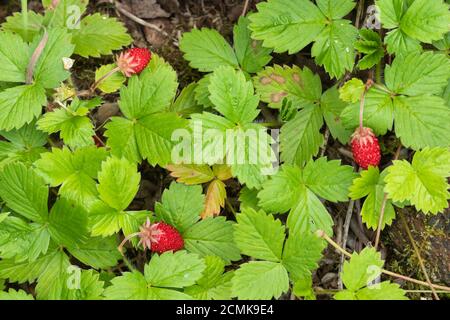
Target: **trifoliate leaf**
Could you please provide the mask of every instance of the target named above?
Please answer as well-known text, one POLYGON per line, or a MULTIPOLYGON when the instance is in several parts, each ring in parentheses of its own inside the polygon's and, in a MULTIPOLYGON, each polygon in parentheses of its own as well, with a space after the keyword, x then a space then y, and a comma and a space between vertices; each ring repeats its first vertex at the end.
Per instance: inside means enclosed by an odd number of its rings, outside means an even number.
POLYGON ((345 128, 342 122, 341 115, 342 111, 347 107, 347 103, 343 102, 339 97, 339 92, 336 86, 334 86, 323 93, 320 104, 321 110, 327 126, 333 138, 339 140, 342 144, 347 144, 351 137, 352 131, 345 128))
POLYGON ((373 248, 365 248, 359 253, 353 253, 350 261, 344 262, 342 275, 342 280, 346 288, 352 291, 356 291, 368 285, 381 274, 381 269, 384 263, 381 259, 381 254, 373 248))
POLYGON ((228 272, 224 273, 225 267, 224 261, 217 257, 213 256, 206 256, 204 260, 205 260, 206 267, 201 278, 197 280, 197 284, 186 288, 184 292, 198 300, 231 300, 231 280, 234 274, 233 272, 228 272))
POLYGON ((306 186, 317 195, 327 200, 334 202, 344 202, 348 200, 348 189, 356 175, 353 171, 353 167, 344 165, 341 165, 341 160, 334 160, 328 161, 324 156, 315 161, 311 161, 307 163, 303 170, 303 180, 306 186))
POLYGON ((275 65, 267 67, 253 78, 254 85, 258 94, 261 96, 261 101, 268 103, 269 107, 274 108, 281 108, 284 99, 292 103, 295 108, 302 108, 317 103, 320 99, 322 88, 320 77, 312 72, 309 68, 305 67, 302 69, 294 65, 293 67, 275 65))
POLYGON ((311 271, 318 268, 318 262, 322 256, 322 252, 326 246, 325 242, 312 233, 298 233, 296 234, 291 234, 286 242, 283 253, 282 263, 290 273, 290 277, 296 281, 302 279, 307 276, 311 275, 311 271))
MULTIPOLYGON (((23 15, 21 12, 15 12, 10 16, 6 18, 6 22, 4 22, 1 26, 3 30, 15 33, 19 35, 26 42, 31 42, 36 35, 40 32, 42 26, 43 20, 43 16, 33 11, 27 11, 28 24, 26 25, 24 24, 23 15)), ((17 50, 16 54, 18 53, 22 53, 17 50)))
POLYGON ((155 213, 158 218, 178 229, 177 230, 182 233, 197 222, 200 218, 200 214, 204 209, 204 202, 205 198, 201 191, 203 191, 201 186, 187 186, 183 184, 172 182, 169 188, 165 190, 162 196, 162 201, 155 204, 155 213))
POLYGON ((97 148, 93 146, 78 149, 73 152, 66 148, 61 149, 53 148, 51 153, 43 153, 40 160, 35 162, 35 166, 39 174, 44 177, 47 183, 54 187, 61 185, 59 191, 60 195, 77 203, 86 206, 94 200, 98 194, 95 181, 98 171, 100 171, 102 161, 106 159, 107 155, 107 151, 103 148, 97 148))
MULTIPOLYGON (((115 72, 115 73, 99 82, 98 87, 102 92, 107 93, 112 93, 117 91, 122 85, 126 81, 126 77, 120 72, 115 72)), ((114 64, 107 64, 109 65, 104 65, 97 69, 95 73, 95 81, 99 80, 104 76, 113 70, 117 66, 114 64)))
POLYGON ((116 265, 121 256, 117 249, 118 245, 117 237, 111 236, 113 237, 105 237, 107 238, 99 237, 89 238, 89 240, 84 243, 80 243, 76 246, 69 249, 70 253, 76 258, 83 263, 97 269, 100 269, 112 267, 116 265))
POLYGON ((355 49, 360 52, 366 54, 358 61, 358 67, 362 70, 369 69, 376 65, 384 56, 384 50, 382 42, 380 36, 377 32, 369 29, 360 29, 359 32, 360 39, 354 44, 355 49))
POLYGON ((448 207, 448 200, 450 196, 447 178, 450 174, 450 154, 446 148, 427 148, 417 152, 416 153, 411 164, 404 160, 396 160, 393 165, 388 168, 388 173, 384 179, 386 183, 385 190, 393 201, 400 202, 407 200, 418 209, 426 213, 430 213, 435 214, 442 211, 448 207))
POLYGON ((404 146, 417 150, 425 147, 446 146, 450 146, 450 132, 448 129, 448 124, 450 120, 450 110, 443 99, 439 97, 426 95, 414 97, 402 97, 404 96, 395 97, 394 102, 395 131, 404 146))
MULTIPOLYGON (((366 93, 365 100, 364 113, 363 117, 364 125, 371 128, 377 135, 384 135, 387 131, 392 129, 394 118, 394 108, 393 101, 389 93, 383 91, 377 88, 372 88, 366 93)), ((341 116, 344 127, 353 131, 359 124, 359 119, 360 103, 349 104, 342 112, 341 116)))
POLYGON ((386 85, 392 91, 398 94, 412 96, 437 94, 438 95, 442 93, 444 88, 447 84, 450 72, 450 61, 445 55, 439 54, 435 54, 431 51, 422 54, 414 53, 408 55, 395 58, 391 66, 387 66, 385 71, 386 85))
POLYGON ((25 41, 22 40, 20 36, 12 33, 2 31, 4 32, 0 32, 0 81, 9 82, 25 82, 25 75, 29 60, 28 47, 25 41))
MULTIPOLYGON (((384 181, 385 171, 380 175, 379 169, 371 166, 368 169, 361 172, 361 176, 353 180, 353 184, 350 188, 350 197, 354 200, 366 197, 361 210, 362 221, 366 224, 368 228, 375 230, 378 228, 379 218, 381 213, 381 209, 384 198, 384 189, 385 185, 384 181)), ((381 226, 381 230, 387 225, 391 225, 391 224, 395 217, 395 211, 391 200, 387 200, 383 219, 381 226)))
MULTIPOLYGON (((64 57, 68 58, 72 55, 74 47, 71 42, 71 36, 66 29, 60 28, 55 28, 48 31, 48 40, 44 48, 37 61, 33 71, 33 78, 35 82, 45 88, 57 88, 65 80, 69 77, 70 73, 69 71, 65 70, 63 60, 64 57)), ((41 40, 41 36, 37 36, 31 44, 30 47, 30 51, 33 52, 39 44, 41 40)))
POLYGON ((281 259, 282 250, 285 236, 285 229, 280 220, 275 220, 272 215, 268 215, 262 211, 258 212, 252 209, 247 209, 237 215, 237 224, 234 225, 234 234, 235 240, 242 253, 257 259, 279 262, 281 259))
POLYGON ((221 210, 225 205, 225 201, 227 196, 224 182, 218 179, 215 179, 209 183, 206 194, 205 199, 205 203, 204 210, 201 214, 201 218, 211 217, 219 215, 221 210))
POLYGON ((270 54, 272 50, 262 46, 261 42, 251 39, 251 33, 248 27, 250 22, 246 17, 241 16, 238 21, 233 30, 234 47, 237 59, 243 71, 250 73, 255 73, 260 71, 264 66, 270 62, 272 58, 270 54))
POLYGON ((202 273, 206 266, 203 260, 196 254, 188 253, 185 251, 179 251, 175 252, 166 252, 160 255, 155 254, 146 266, 144 272, 147 283, 152 286, 157 287, 182 288, 192 285, 201 277, 202 273))
POLYGON ((0 141, 0 168, 11 162, 22 162, 27 165, 31 165, 35 161, 40 158, 40 154, 47 151, 47 149, 43 147, 47 141, 47 135, 41 131, 37 130, 35 125, 33 122, 28 125, 26 125, 19 129, 8 131, 0 131, 0 136, 1 136, 10 141, 0 141))
POLYGON ((75 46, 74 54, 75 53, 83 57, 98 57, 111 54, 113 50, 118 50, 128 45, 133 41, 123 24, 115 18, 104 16, 96 12, 95 14, 87 16, 80 20, 79 28, 73 30, 73 42, 75 46))
POLYGON ((13 87, 6 89, 0 93, 0 130, 5 130, 18 129, 25 125, 30 123, 42 113, 42 106, 46 105, 47 100, 44 88, 39 84, 33 84, 31 85, 24 85, 13 87))
POLYGON ((48 210, 47 206, 48 194, 48 188, 42 178, 31 168, 27 168, 24 164, 18 163, 13 163, 6 165, 0 173, 0 197, 5 201, 9 208, 20 214, 26 218, 38 222, 45 222, 48 218, 48 210))
POLYGON ((19 289, 17 291, 11 288, 6 292, 4 292, 0 291, 0 301, 17 300, 22 300, 20 301, 29 300, 34 300, 33 296, 30 294, 28 294, 24 291, 19 289))
POLYGON ((209 72, 213 71, 220 66, 230 66, 234 68, 238 68, 238 62, 235 54, 232 48, 225 39, 221 36, 219 32, 213 29, 203 28, 199 30, 194 28, 191 32, 184 33, 180 42, 180 48, 183 53, 186 60, 190 62, 190 66, 202 72, 209 72))
POLYGON ((285 292, 289 289, 289 280, 287 271, 282 264, 268 261, 254 261, 242 264, 239 269, 235 271, 235 274, 232 280, 232 295, 237 297, 241 300, 269 300, 273 298, 277 299, 285 292))
POLYGON ((228 264, 232 261, 240 260, 240 251, 236 245, 234 240, 233 229, 233 222, 225 220, 225 217, 216 217, 214 218, 207 218, 193 225, 182 234, 185 244, 186 250, 203 256, 214 255, 220 257, 228 264))
POLYGON ((293 164, 302 165, 318 153, 319 149, 323 142, 323 136, 320 132, 323 122, 321 110, 318 106, 308 106, 297 113, 294 118, 283 125, 281 129, 280 138, 281 160, 288 164, 293 164))
POLYGON ((361 80, 357 78, 353 78, 345 83, 339 90, 339 94, 340 99, 346 102, 356 103, 356 102, 360 101, 362 95, 365 91, 365 85, 361 80))
POLYGON ((244 75, 241 71, 236 71, 230 67, 219 67, 214 72, 210 80, 210 84, 208 88, 210 93, 210 99, 213 104, 215 109, 228 119, 237 124, 244 124, 252 122, 256 118, 259 113, 257 109, 259 98, 254 94, 254 90, 251 81, 247 81, 244 75))
POLYGON ((214 174, 211 168, 207 165, 185 164, 178 164, 176 165, 170 165, 166 166, 166 169, 169 170, 171 176, 175 178, 177 182, 182 183, 189 185, 202 184, 210 181, 214 178, 214 174))
POLYGON ((49 221, 49 231, 52 238, 57 244, 62 245, 70 249, 80 244, 83 244, 88 238, 88 214, 84 208, 69 201, 63 198, 61 198, 54 204, 50 212, 49 221))

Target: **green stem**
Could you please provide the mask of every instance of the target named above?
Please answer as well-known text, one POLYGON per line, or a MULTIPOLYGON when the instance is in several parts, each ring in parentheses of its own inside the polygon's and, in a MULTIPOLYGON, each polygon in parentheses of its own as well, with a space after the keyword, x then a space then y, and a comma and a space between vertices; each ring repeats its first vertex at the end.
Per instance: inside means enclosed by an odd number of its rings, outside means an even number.
POLYGON ((382 65, 381 64, 381 60, 376 66, 375 75, 376 83, 382 84, 381 83, 381 69, 382 65))
POLYGON ((28 0, 21 0, 21 6, 23 22, 23 26, 25 31, 25 36, 27 39, 28 33, 28 0))

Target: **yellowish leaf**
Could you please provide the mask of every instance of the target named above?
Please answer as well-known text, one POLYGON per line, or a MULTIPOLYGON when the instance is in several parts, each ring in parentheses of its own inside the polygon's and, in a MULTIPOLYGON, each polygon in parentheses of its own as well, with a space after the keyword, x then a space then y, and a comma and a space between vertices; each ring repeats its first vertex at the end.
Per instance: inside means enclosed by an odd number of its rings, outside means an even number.
POLYGON ((225 184, 220 180, 216 179, 211 182, 208 187, 206 195, 205 204, 205 208, 201 215, 201 218, 204 219, 208 217, 216 216, 220 214, 220 210, 224 207, 226 195, 225 184))
POLYGON ((183 164, 178 165, 167 165, 166 169, 170 171, 170 176, 177 178, 176 180, 177 182, 184 183, 188 185, 192 185, 205 183, 210 181, 214 179, 214 173, 208 165, 197 165, 193 164, 191 165, 183 164))
POLYGON ((230 166, 229 166, 225 164, 216 164, 212 168, 215 175, 219 180, 225 181, 232 178, 232 174, 230 166))

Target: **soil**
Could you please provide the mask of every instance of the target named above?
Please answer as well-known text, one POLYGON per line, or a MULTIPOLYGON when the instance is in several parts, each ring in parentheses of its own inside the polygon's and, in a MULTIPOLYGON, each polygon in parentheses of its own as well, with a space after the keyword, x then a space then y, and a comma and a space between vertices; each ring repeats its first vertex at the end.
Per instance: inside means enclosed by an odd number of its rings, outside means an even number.
MULTIPOLYGON (((98 12, 118 17, 127 27, 134 40, 134 45, 148 47, 163 57, 174 67, 178 74, 181 88, 193 81, 200 79, 202 75, 189 67, 178 47, 179 38, 183 32, 202 27, 214 28, 231 41, 232 29, 242 12, 244 1, 238 0, 121 0, 126 10, 162 29, 167 35, 153 29, 141 25, 120 14, 108 0, 91 0, 88 8, 89 12, 98 12)), ((413 228, 413 234, 420 248, 427 265, 432 272, 432 281, 450 285, 450 212, 433 217, 427 217, 420 213, 403 210, 409 223, 413 228)), ((412 277, 423 279, 423 275, 411 249, 408 239, 400 220, 396 219, 394 223, 383 232, 382 243, 382 253, 387 260, 388 268, 412 277)), ((131 209, 153 209, 155 201, 159 200, 163 190, 173 180, 162 167, 153 168, 144 163, 141 168, 143 179, 141 189, 131 209)), ((319 268, 314 274, 314 286, 326 289, 336 289, 338 285, 338 272, 340 256, 333 250, 328 248, 319 268)), ((114 58, 110 56, 93 59, 78 59, 73 69, 73 80, 78 89, 87 89, 92 82, 94 71, 101 64, 111 63, 114 58)), ((310 47, 295 55, 280 54, 274 55, 273 63, 282 64, 295 64, 301 67, 306 66, 321 76, 325 88, 333 85, 323 69, 316 66, 310 56, 310 47)), ((374 238, 374 234, 363 226, 359 217, 360 204, 357 200, 355 207, 347 244, 348 251, 361 250, 366 242, 374 238)), ((117 106, 118 93, 104 97, 108 104, 98 109, 94 119, 99 126, 110 117, 119 113, 117 106)), ((349 203, 330 204, 328 208, 335 221, 335 234, 339 241, 342 237, 342 228, 349 203)), ((330 138, 326 147, 325 155, 332 159, 342 159, 343 163, 352 164, 351 160, 342 149, 348 150, 348 146, 344 146, 330 138)), ((0 0, 0 24, 10 14, 21 9, 18 1, 0 0)), ((397 142, 394 136, 386 136, 383 141, 385 158, 382 165, 387 166, 396 149, 397 142)), ((237 209, 239 205, 237 198, 240 186, 236 181, 230 180, 227 186, 230 204, 237 209)), ((42 11, 41 1, 29 0, 29 8, 36 11, 42 11)), ((251 0, 248 11, 254 10, 258 0, 251 0)), ((410 159, 410 152, 405 149, 400 157, 410 159)), ((223 214, 233 218, 232 213, 225 210, 223 214)), ((320 299, 327 299, 331 296, 323 295, 320 299)), ((283 299, 290 299, 287 294, 283 299)), ((138 255, 137 260, 144 258, 138 255)), ((361 75, 364 80, 366 75, 361 75)))

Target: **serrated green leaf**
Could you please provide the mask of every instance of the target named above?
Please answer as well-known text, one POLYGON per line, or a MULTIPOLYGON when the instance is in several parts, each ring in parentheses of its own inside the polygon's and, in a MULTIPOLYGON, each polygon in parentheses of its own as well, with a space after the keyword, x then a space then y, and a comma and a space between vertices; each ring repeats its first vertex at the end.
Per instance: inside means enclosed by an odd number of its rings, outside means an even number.
POLYGON ((118 157, 123 157, 133 162, 139 162, 141 158, 135 135, 135 124, 130 120, 124 118, 118 117, 112 117, 109 122, 105 126, 106 130, 104 136, 108 138, 106 142, 107 146, 111 148, 111 153, 118 157))
POLYGON ((126 272, 119 276, 112 279, 111 282, 112 285, 106 288, 104 292, 104 295, 107 300, 146 300, 148 295, 147 283, 144 277, 140 272, 135 271, 133 272, 126 272))
POLYGON ((187 186, 183 184, 172 182, 169 188, 164 191, 162 197, 162 201, 155 204, 155 213, 158 218, 175 227, 178 231, 182 233, 197 222, 200 218, 200 214, 204 209, 204 203, 205 199, 202 188, 201 186, 187 186))
POLYGON ((289 280, 287 271, 282 264, 268 261, 254 261, 242 264, 239 269, 235 271, 235 274, 232 280, 232 294, 242 300, 269 300, 273 298, 278 298, 289 289, 289 280))
POLYGON ((170 171, 170 176, 177 178, 177 182, 183 183, 188 185, 192 185, 201 184, 208 182, 214 179, 214 174, 210 166, 206 165, 188 164, 180 164, 176 165, 169 165, 165 168, 170 171))
POLYGON ((320 77, 312 72, 309 68, 305 67, 302 69, 294 65, 293 67, 275 65, 267 67, 253 78, 254 85, 258 94, 260 95, 262 101, 268 103, 271 108, 281 108, 284 98, 292 103, 295 108, 300 108, 315 104, 319 101, 322 91, 322 87, 320 77))
POLYGON ((25 75, 29 60, 28 45, 22 40, 20 36, 9 32, 0 32, 0 81, 9 82, 25 82, 25 75))
POLYGON ((113 50, 118 50, 128 45, 133 41, 123 24, 115 18, 104 16, 96 12, 95 14, 87 16, 80 20, 79 28, 73 30, 73 42, 75 45, 74 53, 75 53, 83 57, 98 57, 111 54, 113 50))
POLYGON ((51 186, 55 187, 60 185, 59 193, 64 197, 86 206, 95 199, 98 194, 95 181, 97 177, 97 172, 100 170, 102 161, 106 159, 107 155, 106 149, 102 148, 98 148, 92 147, 80 148, 73 152, 66 148, 61 149, 53 148, 51 153, 43 153, 40 160, 36 161, 35 164, 37 171, 51 186))
POLYGON ((209 87, 211 76, 212 78, 212 73, 209 73, 202 77, 197 83, 197 85, 195 89, 194 88, 195 94, 195 99, 199 105, 200 104, 204 108, 208 108, 213 106, 211 100, 210 102, 209 95, 210 95, 208 87, 209 87))
POLYGON ((201 30, 195 29, 191 30, 190 32, 184 33, 180 42, 180 48, 183 53, 186 60, 190 62, 190 66, 197 69, 202 72, 209 72, 213 71, 220 66, 230 66, 234 68, 238 68, 238 62, 235 54, 233 50, 226 40, 221 36, 219 32, 213 29, 202 28, 201 30))
POLYGON ((5 130, 18 129, 25 125, 30 123, 42 113, 42 106, 46 105, 47 100, 44 88, 38 84, 33 84, 31 85, 23 85, 10 88, 0 92, 0 130, 5 130))
MULTIPOLYGON (((126 81, 126 77, 120 72, 115 72, 115 73, 99 82, 98 87, 102 92, 107 93, 112 93, 116 91, 121 88, 122 84, 126 81)), ((115 64, 107 64, 109 65, 104 65, 97 69, 95 73, 95 81, 97 81, 107 74, 107 73, 112 71, 116 66, 115 64)))
MULTIPOLYGON (((79 283, 74 283, 74 286, 69 286, 69 288, 67 296, 67 300, 102 300, 102 294, 104 290, 104 282, 99 280, 100 275, 93 270, 83 270, 74 268, 74 270, 80 270, 79 279, 74 279, 75 281, 79 281, 79 283)), ((69 277, 68 282, 72 284, 69 277)))
POLYGON ((228 119, 237 124, 244 124, 252 122, 256 118, 259 113, 257 109, 259 99, 254 93, 252 82, 246 80, 244 74, 240 71, 236 71, 230 67, 218 67, 214 72, 210 80, 210 84, 208 88, 210 93, 210 99, 213 104, 215 109, 228 119))
POLYGON ((78 245, 69 249, 70 253, 77 259, 85 264, 97 269, 102 269, 115 266, 121 257, 120 253, 117 249, 118 245, 117 237, 111 236, 113 237, 105 237, 107 238, 99 237, 89 238, 89 240, 84 243, 76 244, 78 245))
POLYGON ((321 109, 316 106, 308 106, 297 113, 293 119, 283 125, 281 129, 280 138, 281 160, 288 164, 293 164, 302 165, 318 153, 319 149, 323 142, 323 135, 319 132, 323 124, 323 119, 321 109))
POLYGON ((388 168, 388 173, 384 179, 386 183, 385 190, 393 201, 400 202, 407 200, 419 210, 425 213, 430 213, 435 214, 442 211, 448 207, 448 200, 450 197, 448 190, 449 186, 447 180, 450 170, 450 154, 446 148, 426 148, 415 153, 412 164, 404 160, 396 160, 393 165, 388 168))
POLYGON ((448 124, 450 120, 450 110, 443 99, 439 97, 424 95, 426 96, 408 97, 399 96, 394 99, 395 132, 404 146, 409 147, 415 150, 427 147, 446 146, 450 146, 450 132, 448 129, 448 124))
POLYGON ((69 257, 62 251, 56 251, 52 256, 42 273, 39 276, 35 290, 36 290, 36 298, 39 300, 59 300, 63 299, 67 296, 69 288, 68 285, 69 268, 70 264, 69 257))
POLYGON ((268 215, 262 211, 258 212, 252 209, 247 209, 237 215, 237 224, 234 225, 234 237, 237 245, 243 254, 250 256, 257 259, 266 260, 276 262, 280 262, 285 236, 285 229, 280 220, 275 220, 272 215, 268 215))
POLYGON ((386 29, 392 29, 398 27, 405 10, 404 9, 404 4, 405 4, 404 0, 376 0, 376 4, 379 9, 380 18, 383 25, 386 29))
MULTIPOLYGON (((361 176, 353 180, 353 184, 350 188, 350 197, 354 200, 366 197, 361 210, 362 221, 366 224, 368 228, 375 230, 378 228, 379 219, 384 198, 384 189, 385 185, 384 181, 385 171, 380 175, 378 168, 370 166, 368 169, 361 172, 361 176)), ((391 200, 386 200, 384 216, 381 227, 383 230, 386 225, 390 225, 395 217, 395 211, 391 200)))
POLYGON ((52 0, 42 0, 43 5, 46 9, 46 13, 44 19, 44 24, 47 26, 52 26, 56 27, 72 29, 76 29, 79 25, 79 21, 80 17, 86 10, 89 0, 59 0, 58 5, 53 8, 52 0))
POLYGON ((169 109, 169 111, 174 112, 181 116, 186 117, 193 113, 201 112, 203 108, 201 106, 196 100, 196 91, 198 87, 198 83, 191 83, 183 88, 181 92, 176 99, 172 104, 169 109))
POLYGON ((405 296, 406 292, 400 288, 399 284, 391 283, 387 280, 376 285, 366 287, 358 291, 356 295, 357 300, 410 300, 405 296))
POLYGON ((11 209, 28 219, 38 222, 45 222, 48 218, 48 210, 47 206, 48 194, 48 188, 42 178, 31 168, 27 168, 24 164, 18 163, 13 163, 6 165, 0 173, 0 196, 11 209))
POLYGON ((427 52, 422 54, 414 53, 408 55, 395 58, 391 66, 387 66, 385 72, 386 84, 389 89, 396 93, 410 96, 442 94, 443 89, 447 84, 450 73, 450 60, 444 55, 431 52, 427 52))
POLYGON ((352 132, 344 127, 342 120, 340 116, 342 112, 346 107, 347 103, 343 102, 339 97, 339 92, 336 86, 334 86, 323 93, 320 104, 321 110, 327 126, 333 138, 339 140, 342 144, 347 144, 350 139, 352 132))
POLYGON ((398 56, 416 52, 420 53, 423 49, 421 45, 420 41, 412 38, 407 35, 400 29, 395 29, 388 32, 384 39, 384 42, 386 46, 387 52, 392 55, 395 54, 398 56))
POLYGON ((234 47, 237 59, 243 71, 250 73, 255 73, 260 71, 264 66, 270 62, 272 58, 270 54, 273 50, 263 47, 261 42, 251 39, 251 32, 248 27, 250 22, 247 17, 241 16, 238 21, 233 30, 234 47))
POLYGON ((11 288, 6 292, 4 292, 0 291, 0 301, 17 300, 23 301, 26 300, 34 300, 33 296, 30 294, 28 294, 24 291, 19 289, 17 291, 11 288))
POLYGON ((193 225, 182 234, 185 244, 186 250, 203 256, 214 255, 220 257, 228 264, 232 261, 240 260, 240 251, 236 245, 234 240, 233 229, 233 223, 230 221, 226 221, 225 217, 216 217, 214 218, 207 218, 193 225))
POLYGON ((341 100, 348 102, 355 103, 359 101, 360 101, 362 95, 365 91, 365 85, 360 79, 356 78, 352 78, 352 79, 346 82, 339 90, 339 96, 341 100))
POLYGON ((241 212, 246 209, 254 209, 255 211, 259 211, 260 209, 258 203, 258 197, 257 199, 258 190, 256 189, 251 189, 246 186, 244 186, 240 191, 239 196, 240 206, 240 210, 241 212))
POLYGON ((206 266, 203 260, 196 254, 188 253, 185 251, 178 251, 176 252, 166 252, 160 255, 155 254, 146 266, 144 272, 147 283, 152 286, 156 287, 177 288, 181 288, 193 285, 201 277, 202 273, 206 266))
POLYGON ((44 17, 40 14, 33 11, 27 11, 27 17, 28 21, 27 25, 24 24, 23 15, 21 12, 15 12, 10 16, 6 18, 6 22, 2 23, 1 27, 3 30, 15 33, 21 36, 23 40, 27 42, 31 42, 41 29, 44 17))
POLYGON ((360 39, 354 44, 354 48, 360 52, 365 54, 358 63, 358 67, 362 70, 369 69, 376 65, 384 56, 384 50, 380 35, 376 32, 372 30, 368 29, 360 29, 359 31, 360 39))

